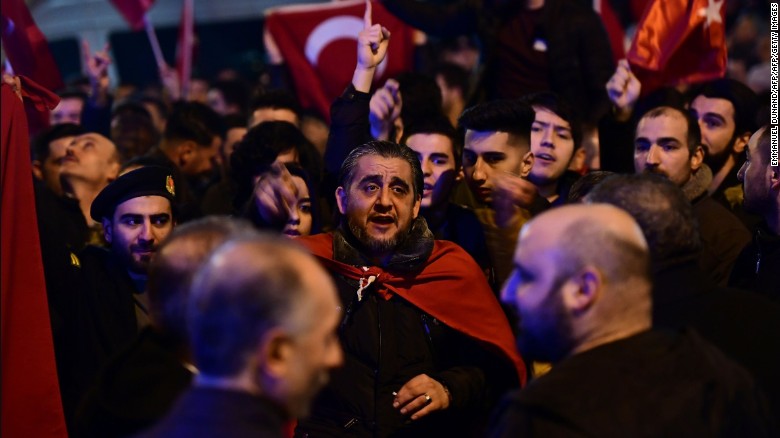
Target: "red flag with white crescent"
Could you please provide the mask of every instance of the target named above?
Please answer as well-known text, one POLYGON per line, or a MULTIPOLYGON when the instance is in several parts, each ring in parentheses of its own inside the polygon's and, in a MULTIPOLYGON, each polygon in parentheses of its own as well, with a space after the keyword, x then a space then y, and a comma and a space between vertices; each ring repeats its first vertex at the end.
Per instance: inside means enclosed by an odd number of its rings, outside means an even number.
MULTIPOLYGON (((301 5, 268 9, 266 13, 265 25, 279 48, 292 76, 299 100, 303 107, 314 109, 327 117, 331 103, 340 95, 351 80, 357 60, 357 35, 363 28, 364 0, 301 5)), ((386 59, 378 67, 374 83, 382 83, 387 79, 412 68, 414 47, 413 38, 413 29, 387 11, 380 2, 373 2, 373 22, 383 25, 392 33, 386 59)))
POLYGON ((725 0, 654 0, 647 7, 639 24, 627 57, 632 69, 642 83, 643 94, 663 86, 671 86, 701 82, 723 77, 726 73, 727 57, 725 30, 725 0))

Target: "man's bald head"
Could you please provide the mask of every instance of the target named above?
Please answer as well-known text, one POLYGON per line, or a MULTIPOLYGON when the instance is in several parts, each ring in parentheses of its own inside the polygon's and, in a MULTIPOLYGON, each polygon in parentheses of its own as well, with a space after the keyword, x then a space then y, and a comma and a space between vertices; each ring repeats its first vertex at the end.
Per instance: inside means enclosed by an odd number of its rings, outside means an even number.
POLYGON ((516 309, 520 318, 518 341, 522 352, 537 359, 555 362, 577 352, 614 340, 616 336, 624 337, 650 327, 650 287, 647 245, 639 227, 628 214, 617 208, 605 205, 577 205, 563 207, 544 213, 527 224, 521 232, 514 258, 515 268, 502 293, 502 300, 516 309))
POLYGON ((193 357, 201 373, 195 383, 204 384, 210 381, 231 382, 228 386, 254 393, 260 392, 277 403, 293 416, 306 416, 309 403, 319 389, 327 382, 329 369, 340 365, 342 361, 341 351, 335 331, 340 319, 339 305, 334 284, 330 277, 314 258, 288 239, 276 236, 263 236, 249 239, 240 239, 228 242, 213 252, 193 280, 188 316, 193 357))

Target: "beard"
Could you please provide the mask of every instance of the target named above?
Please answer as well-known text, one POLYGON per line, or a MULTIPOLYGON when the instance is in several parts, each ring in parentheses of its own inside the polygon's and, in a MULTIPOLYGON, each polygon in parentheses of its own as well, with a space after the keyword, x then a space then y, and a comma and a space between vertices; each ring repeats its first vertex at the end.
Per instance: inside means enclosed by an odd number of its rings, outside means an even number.
POLYGON ((566 279, 561 279, 560 284, 557 282, 545 298, 526 319, 522 315, 518 315, 519 320, 517 338, 517 348, 525 358, 536 361, 556 363, 568 356, 574 347, 575 343, 572 333, 571 323, 567 314, 560 291, 560 287, 566 279))
POLYGON ((716 154, 711 154, 707 148, 704 148, 706 152, 704 158, 704 162, 709 166, 713 173, 717 173, 725 164, 731 155, 733 150, 733 147, 737 138, 736 136, 733 136, 729 143, 723 150, 716 154))
POLYGON ((411 226, 404 229, 400 229, 393 235, 383 239, 376 238, 368 234, 366 225, 350 217, 346 220, 350 232, 356 239, 363 250, 372 255, 377 255, 387 253, 394 250, 405 241, 409 234, 411 226))

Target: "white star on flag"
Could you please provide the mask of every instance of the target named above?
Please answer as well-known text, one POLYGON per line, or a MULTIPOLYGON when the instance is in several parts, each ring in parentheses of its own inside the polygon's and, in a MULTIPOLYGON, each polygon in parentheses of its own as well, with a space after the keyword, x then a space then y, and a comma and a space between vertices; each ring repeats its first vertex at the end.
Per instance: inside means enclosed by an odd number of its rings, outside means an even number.
POLYGON ((698 15, 706 18, 705 27, 709 27, 712 22, 722 23, 722 19, 720 11, 725 0, 708 0, 708 4, 707 7, 703 7, 698 10, 698 15))

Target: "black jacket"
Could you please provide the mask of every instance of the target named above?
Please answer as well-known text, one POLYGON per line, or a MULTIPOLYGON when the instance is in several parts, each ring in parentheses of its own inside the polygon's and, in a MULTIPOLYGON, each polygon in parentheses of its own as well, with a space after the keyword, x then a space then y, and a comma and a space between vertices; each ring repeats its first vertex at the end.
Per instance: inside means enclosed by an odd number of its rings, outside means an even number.
POLYGON ((729 285, 749 290, 766 296, 776 302, 780 302, 780 237, 771 232, 765 224, 761 224, 755 230, 752 241, 743 249, 734 265, 730 280, 729 285))
MULTIPOLYGON (((397 295, 387 300, 374 293, 373 287, 367 288, 360 300, 356 298, 357 282, 335 274, 334 278, 344 310, 344 316, 339 328, 340 341, 344 350, 345 362, 343 367, 332 372, 330 382, 314 401, 310 418, 299 421, 296 436, 320 437, 341 436, 377 437, 396 436, 466 436, 477 433, 483 424, 490 408, 501 392, 517 385, 513 371, 503 366, 504 362, 466 336, 452 329, 397 295), (412 378, 424 374, 444 384, 451 392, 452 402, 447 410, 435 412, 421 419, 412 421, 392 406, 393 394, 412 378)), ((408 272, 411 282, 415 271, 425 264, 433 246, 433 239, 421 220, 409 239, 396 253, 388 268, 396 272, 408 272)), ((366 263, 351 239, 338 231, 334 233, 334 254, 337 261, 356 266, 366 263)))
POLYGON ((507 397, 497 411, 490 437, 710 437, 719 436, 740 437, 744 436, 759 437, 772 436, 771 423, 764 401, 747 372, 722 355, 719 351, 694 333, 683 334, 647 331, 624 339, 597 347, 575 355, 554 366, 549 373, 533 381, 525 388, 507 397))

